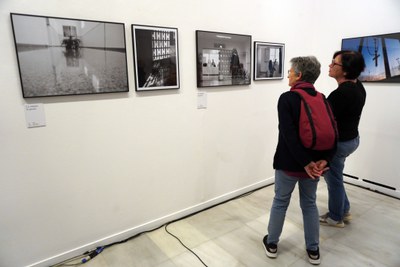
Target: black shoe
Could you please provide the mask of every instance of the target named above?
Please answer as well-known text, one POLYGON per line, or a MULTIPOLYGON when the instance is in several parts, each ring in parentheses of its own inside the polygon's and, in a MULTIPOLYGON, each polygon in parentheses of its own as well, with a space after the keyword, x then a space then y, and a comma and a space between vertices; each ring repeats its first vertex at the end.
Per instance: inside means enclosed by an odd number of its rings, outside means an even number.
POLYGON ((312 251, 307 249, 308 256, 309 260, 310 263, 314 265, 319 265, 321 262, 319 251, 319 249, 315 250, 317 251, 312 251))
POLYGON ((266 254, 269 258, 276 258, 277 256, 277 245, 272 243, 268 244, 267 241, 268 235, 266 235, 263 239, 263 244, 266 254))

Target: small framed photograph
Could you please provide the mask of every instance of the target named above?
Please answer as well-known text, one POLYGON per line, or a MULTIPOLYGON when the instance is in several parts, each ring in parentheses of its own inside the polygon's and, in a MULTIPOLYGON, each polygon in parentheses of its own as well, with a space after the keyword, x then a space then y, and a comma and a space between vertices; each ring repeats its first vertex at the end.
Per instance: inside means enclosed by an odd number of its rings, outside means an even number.
POLYGON ((394 33, 368 36, 342 39, 341 50, 347 50, 358 51, 363 55, 366 66, 365 70, 361 73, 358 79, 363 82, 375 82, 396 83, 400 83, 400 32, 398 33, 394 33))
POLYGON ((23 96, 25 98, 108 93, 129 92, 128 82, 125 37, 125 27, 123 23, 108 22, 21 14, 11 13, 11 18, 19 70, 23 96))
POLYGON ((245 35, 226 33, 203 31, 196 30, 196 37, 197 69, 197 87, 211 87, 235 85, 249 85, 251 82, 251 35, 245 35))
POLYGON ((180 89, 179 74, 178 38, 178 28, 171 28, 154 26, 132 25, 132 35, 134 54, 134 58, 136 85, 136 91, 160 90, 167 89, 180 89))
POLYGON ((266 80, 283 79, 284 61, 284 44, 280 43, 276 43, 262 42, 254 41, 254 80, 266 80))

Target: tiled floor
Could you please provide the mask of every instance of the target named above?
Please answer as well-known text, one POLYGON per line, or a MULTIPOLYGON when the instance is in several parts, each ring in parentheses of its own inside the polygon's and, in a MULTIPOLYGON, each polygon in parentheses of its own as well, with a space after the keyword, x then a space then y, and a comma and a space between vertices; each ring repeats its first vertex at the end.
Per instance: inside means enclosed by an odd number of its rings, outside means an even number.
MULTIPOLYGON (((274 185, 256 191, 250 195, 220 205, 169 225, 168 230, 179 238, 201 258, 205 265, 162 228, 135 238, 125 243, 107 248, 98 256, 84 265, 90 267, 127 267, 131 266, 150 267, 200 267, 206 265, 210 267, 230 267, 293 266, 309 266, 304 246, 301 211, 299 205, 297 188, 293 194, 291 204, 288 210, 283 232, 279 246, 278 259, 270 259, 266 257, 261 241, 266 232, 273 195, 274 185)), ((400 200, 351 185, 346 184, 347 192, 352 206, 351 210, 353 219, 345 228, 337 228, 321 226, 320 231, 320 248, 322 262, 320 266, 385 266, 400 267, 400 200)), ((318 206, 321 214, 327 211, 327 192, 326 185, 322 179, 318 188, 318 206)))

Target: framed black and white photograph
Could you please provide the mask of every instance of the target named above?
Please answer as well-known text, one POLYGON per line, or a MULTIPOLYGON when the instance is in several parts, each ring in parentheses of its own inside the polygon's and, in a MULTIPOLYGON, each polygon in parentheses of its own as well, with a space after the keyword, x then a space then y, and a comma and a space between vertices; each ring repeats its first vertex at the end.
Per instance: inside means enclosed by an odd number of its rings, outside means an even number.
POLYGON ((342 39, 342 44, 341 46, 342 50, 351 50, 360 52, 364 58, 366 66, 365 70, 361 73, 358 79, 364 82, 375 82, 398 83, 400 82, 400 33, 391 33, 389 34, 374 35, 368 36, 342 39))
POLYGON ((198 30, 196 32, 197 74, 197 87, 211 87, 235 85, 249 85, 251 82, 251 36, 238 34, 203 31, 198 30))
POLYGON ((127 63, 125 39, 125 28, 123 23, 107 22, 44 16, 10 13, 18 62, 23 98, 92 94, 125 92, 129 91, 127 71, 127 63))
POLYGON ((283 79, 284 61, 285 46, 281 43, 276 43, 262 42, 254 41, 254 80, 266 80, 283 79))
POLYGON ((180 85, 179 80, 179 68, 178 45, 178 29, 176 28, 159 27, 155 26, 132 25, 132 35, 134 55, 136 86, 136 91, 171 89, 179 89, 180 85))

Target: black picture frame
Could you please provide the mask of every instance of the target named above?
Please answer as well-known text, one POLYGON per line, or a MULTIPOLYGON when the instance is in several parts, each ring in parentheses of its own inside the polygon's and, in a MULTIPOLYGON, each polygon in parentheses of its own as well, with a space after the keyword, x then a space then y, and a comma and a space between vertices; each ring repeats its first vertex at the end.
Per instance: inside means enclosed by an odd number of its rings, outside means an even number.
POLYGON ((26 14, 10 13, 23 96, 25 98, 74 95, 129 92, 125 36, 125 25, 121 23, 56 17, 26 14))
POLYGON ((180 89, 179 66, 178 29, 169 27, 142 25, 131 24, 134 55, 135 75, 135 91, 141 91, 175 89, 180 89))
POLYGON ((256 81, 263 80, 272 80, 283 79, 285 50, 285 45, 282 43, 277 43, 256 41, 254 43, 254 67, 253 69, 254 75, 253 79, 256 81))
POLYGON ((249 85, 251 82, 251 41, 252 37, 249 35, 227 33, 196 30, 196 39, 197 87, 213 87, 239 85, 249 85))
POLYGON ((343 50, 350 50, 362 53, 366 64, 366 68, 360 75, 358 79, 364 82, 375 82, 396 83, 400 83, 400 32, 394 33, 367 36, 342 39, 341 48, 343 50))

